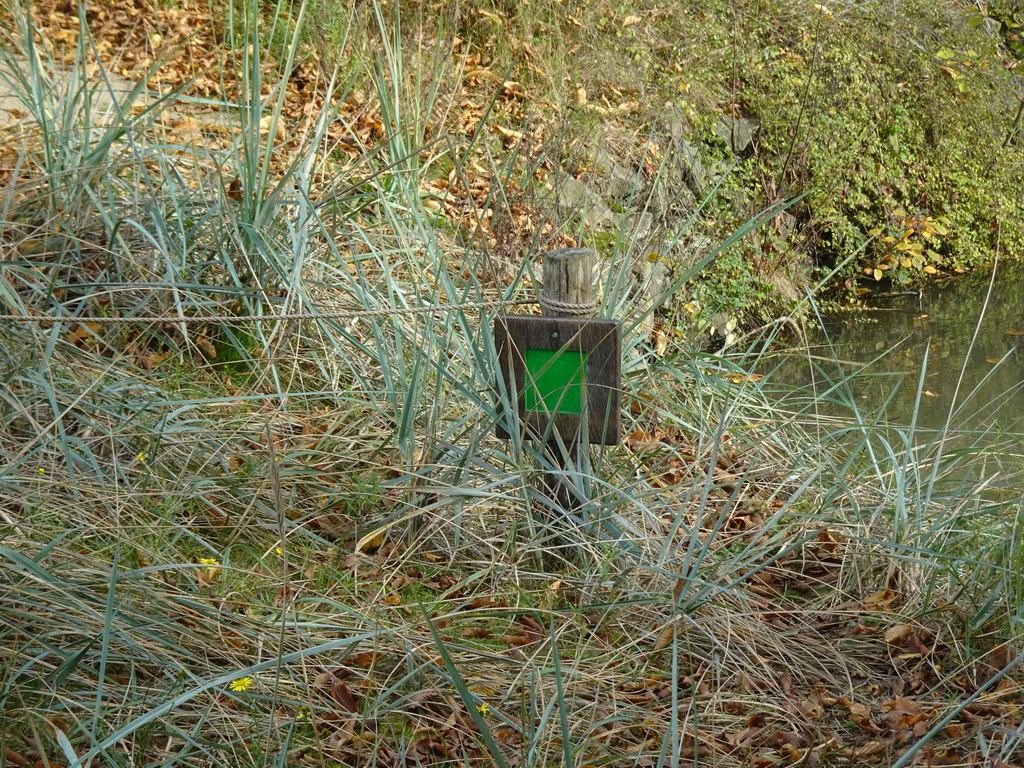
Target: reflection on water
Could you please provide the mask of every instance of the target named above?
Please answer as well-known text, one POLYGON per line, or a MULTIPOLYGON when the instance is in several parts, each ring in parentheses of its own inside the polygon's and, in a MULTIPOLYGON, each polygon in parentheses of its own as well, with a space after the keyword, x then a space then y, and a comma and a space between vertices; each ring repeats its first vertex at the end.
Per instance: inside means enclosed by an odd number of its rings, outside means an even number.
POLYGON ((810 354, 824 359, 784 366, 776 373, 788 383, 812 388, 820 396, 840 377, 836 365, 826 359, 839 358, 844 375, 856 374, 846 395, 855 399, 864 419, 871 419, 884 405, 884 420, 891 424, 910 425, 916 408, 918 428, 941 429, 953 413, 952 426, 973 432, 1024 433, 1024 264, 999 264, 990 290, 991 272, 972 275, 930 287, 921 295, 878 297, 872 301, 872 309, 863 313, 835 315, 808 339, 810 354), (927 368, 922 372, 927 350, 927 368))

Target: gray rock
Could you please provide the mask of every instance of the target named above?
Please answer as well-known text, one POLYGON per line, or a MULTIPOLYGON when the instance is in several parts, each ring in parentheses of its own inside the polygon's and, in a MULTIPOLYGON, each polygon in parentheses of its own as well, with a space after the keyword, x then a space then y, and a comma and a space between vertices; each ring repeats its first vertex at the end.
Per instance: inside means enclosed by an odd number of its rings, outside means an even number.
POLYGON ((697 205, 697 198, 690 187, 677 178, 673 181, 672 175, 665 175, 657 181, 651 190, 650 199, 646 207, 660 220, 667 223, 685 221, 697 205))
POLYGON ((708 170, 708 180, 709 186, 713 186, 719 182, 719 180, 729 172, 731 165, 719 160, 714 162, 708 170))
POLYGON ((784 240, 788 238, 792 234, 796 227, 797 221, 796 217, 787 212, 783 212, 776 217, 779 237, 784 240))
POLYGON ((592 167, 594 171, 604 174, 609 173, 616 164, 616 158, 608 151, 601 147, 594 149, 594 155, 592 167))
POLYGON ((739 156, 751 152, 753 143, 759 128, 759 122, 749 118, 737 118, 723 114, 715 125, 715 132, 726 144, 735 155, 739 156))
POLYGON ((706 172, 698 151, 688 140, 689 126, 683 115, 676 113, 669 119, 670 149, 671 156, 669 165, 670 173, 685 184, 698 196, 702 193, 707 184, 706 172))
POLYGON ((637 180, 635 174, 620 165, 613 165, 604 177, 603 182, 605 193, 610 200, 619 203, 626 201, 634 192, 637 180))
POLYGON ((652 213, 646 211, 632 214, 628 217, 626 224, 626 233, 635 240, 639 240, 647 237, 651 232, 654 222, 654 217, 652 213))
POLYGON ((674 276, 672 266, 665 259, 659 259, 653 262, 649 262, 649 268, 646 291, 647 295, 656 307, 664 306, 671 297, 669 293, 672 286, 674 276))
MULTIPOLYGON (((114 119, 119 109, 127 111, 134 105, 148 105, 159 102, 160 94, 144 89, 130 101, 137 82, 127 79, 110 70, 105 69, 98 73, 86 84, 79 82, 80 74, 69 67, 60 66, 47 75, 44 85, 52 88, 53 92, 44 96, 44 103, 48 106, 53 103, 73 105, 77 113, 75 117, 90 125, 107 124, 114 119), (73 89, 81 89, 80 97, 89 92, 89 114, 80 114, 85 108, 85 98, 75 101, 65 96, 73 89)), ((19 85, 25 79, 31 79, 29 63, 11 58, 0 63, 0 124, 15 120, 11 113, 32 112, 19 85)), ((64 115, 57 115, 58 123, 64 115)))
POLYGON ((554 179, 554 186, 556 198, 556 206, 564 213, 579 213, 594 226, 604 226, 614 223, 616 216, 605 204, 601 197, 588 186, 567 174, 559 173, 554 179))

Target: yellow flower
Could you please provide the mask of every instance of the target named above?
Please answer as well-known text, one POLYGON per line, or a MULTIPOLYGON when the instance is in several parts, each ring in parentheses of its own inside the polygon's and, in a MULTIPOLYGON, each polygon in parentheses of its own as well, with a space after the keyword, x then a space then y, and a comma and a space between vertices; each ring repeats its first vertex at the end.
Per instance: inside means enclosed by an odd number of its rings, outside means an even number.
POLYGON ((208 566, 207 571, 207 580, 211 580, 216 576, 218 568, 220 565, 219 561, 213 558, 200 558, 198 562, 202 565, 208 566))
POLYGON ((149 455, 145 452, 139 452, 136 457, 136 460, 140 463, 145 462, 149 455))
POLYGON ((283 551, 281 547, 276 547, 274 551, 279 556, 283 556, 283 551))
POLYGON ((477 705, 476 709, 478 713, 485 716, 490 712, 489 705, 485 702, 481 703, 483 704, 477 705))
POLYGON ((235 680, 229 683, 230 690, 237 692, 241 692, 245 691, 254 685, 254 680, 250 677, 246 676, 235 680))
POLYGON ((39 469, 38 467, 38 473, 42 475, 43 473, 44 475, 46 471, 45 468, 40 467, 39 469))

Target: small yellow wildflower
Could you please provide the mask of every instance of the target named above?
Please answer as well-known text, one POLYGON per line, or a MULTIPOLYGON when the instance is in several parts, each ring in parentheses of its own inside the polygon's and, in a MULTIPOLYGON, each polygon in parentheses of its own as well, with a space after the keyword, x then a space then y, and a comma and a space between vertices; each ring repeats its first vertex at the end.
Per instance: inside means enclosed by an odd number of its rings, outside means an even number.
POLYGON ((280 547, 276 547, 274 551, 279 556, 283 556, 283 549, 280 547))
POLYGON ((220 565, 219 561, 213 558, 200 558, 198 562, 202 565, 208 566, 207 571, 207 580, 212 580, 215 576, 220 565))
POLYGON ((489 706, 485 701, 479 705, 477 705, 476 709, 479 714, 486 716, 490 710, 489 706))
POLYGON ((46 471, 45 468, 41 467, 39 468, 38 469, 38 473, 41 475, 45 474, 46 471))
POLYGON ((145 452, 139 452, 136 457, 137 462, 142 463, 146 461, 149 455, 145 452))
POLYGON ((254 681, 253 678, 247 676, 235 680, 229 683, 229 690, 236 692, 241 692, 245 691, 254 685, 254 681))

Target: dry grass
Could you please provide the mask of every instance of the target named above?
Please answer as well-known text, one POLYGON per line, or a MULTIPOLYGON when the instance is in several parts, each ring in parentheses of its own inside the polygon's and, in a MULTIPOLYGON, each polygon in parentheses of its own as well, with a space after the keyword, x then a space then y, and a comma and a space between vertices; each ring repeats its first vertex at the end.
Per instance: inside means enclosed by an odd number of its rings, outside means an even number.
MULTIPOLYGON (((376 106, 367 112, 315 115, 302 146, 278 139, 274 101, 257 75, 238 95, 240 125, 213 149, 158 143, 154 124, 123 114, 94 136, 74 92, 45 92, 36 119, 64 115, 70 130, 32 134, 1 202, 6 276, 0 290, 5 312, 66 316, 68 321, 3 326, 0 407, 0 734, 8 764, 217 766, 316 765, 661 765, 890 764, 916 744, 931 760, 982 755, 975 729, 1012 725, 1021 692, 1011 676, 1013 626, 990 621, 1013 601, 1012 548, 999 560, 1009 505, 949 504, 924 483, 891 482, 904 464, 876 449, 889 433, 855 424, 811 434, 770 382, 747 374, 758 354, 700 358, 676 347, 656 353, 635 323, 624 345, 627 439, 621 447, 592 449, 590 469, 569 469, 566 480, 591 489, 585 524, 543 529, 535 480, 544 458, 534 447, 492 437, 500 402, 488 312, 452 311, 337 321, 89 326, 89 317, 160 312, 200 315, 441 306, 493 296, 486 238, 458 240, 422 205, 426 169, 408 159, 432 106, 399 55, 383 53, 372 63, 376 106), (386 142, 338 165, 324 156, 336 120, 358 137, 365 114, 415 115, 386 142), (983 684, 1001 687, 937 746, 920 743, 921 728, 962 707, 983 684), (896 522, 888 512, 909 499, 940 522, 927 530, 896 522), (967 525, 974 514, 1004 527, 967 525)), ((627 281, 636 255, 620 239, 605 290, 623 312, 639 313, 627 281)), ((532 260, 546 236, 540 223, 533 247, 503 288, 509 300, 528 293, 532 260)), ((1010 764, 1019 737, 988 733, 988 756, 1010 764)), ((493 163, 480 172, 496 190, 510 171, 493 163)), ((42 83, 56 63, 41 52, 33 76, 42 83)), ((502 195, 489 193, 472 204, 499 208, 502 195)))

